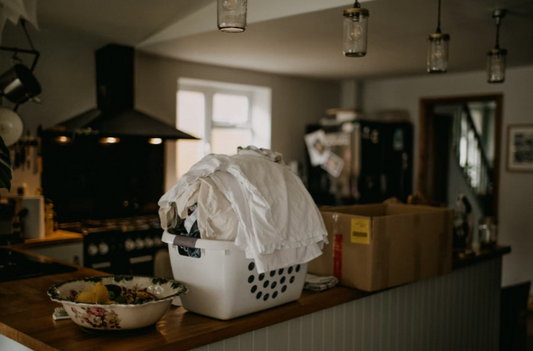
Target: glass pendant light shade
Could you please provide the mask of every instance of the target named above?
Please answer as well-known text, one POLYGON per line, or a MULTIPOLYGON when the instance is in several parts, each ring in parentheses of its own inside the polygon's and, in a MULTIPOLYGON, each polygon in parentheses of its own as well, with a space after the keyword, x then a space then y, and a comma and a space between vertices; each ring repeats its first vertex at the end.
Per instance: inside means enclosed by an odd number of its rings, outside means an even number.
POLYGON ((491 49, 487 55, 487 65, 488 83, 503 83, 505 79, 505 70, 506 58, 507 50, 503 49, 491 49))
POLYGON ((368 22, 369 12, 367 9, 355 7, 353 8, 345 9, 343 14, 344 18, 343 41, 343 52, 346 57, 362 57, 366 55, 367 49, 368 22))
POLYGON ((448 66, 448 56, 450 35, 446 34, 438 33, 430 34, 428 38, 427 63, 427 73, 446 73, 448 66))
POLYGON ((243 32, 246 28, 247 22, 246 18, 247 12, 247 0, 218 0, 218 27, 220 31, 230 33, 239 33, 243 32))
POLYGON ((427 73, 443 73, 447 72, 448 64, 448 60, 449 44, 450 36, 447 34, 443 34, 440 27, 441 21, 441 0, 438 0, 438 15, 437 28, 435 33, 429 35, 428 39, 427 58, 427 73))
POLYGON ((505 79, 505 70, 507 50, 499 48, 499 32, 501 21, 501 19, 505 16, 506 10, 495 10, 492 17, 496 19, 496 40, 494 49, 490 50, 487 55, 487 73, 488 83, 503 83, 505 79))

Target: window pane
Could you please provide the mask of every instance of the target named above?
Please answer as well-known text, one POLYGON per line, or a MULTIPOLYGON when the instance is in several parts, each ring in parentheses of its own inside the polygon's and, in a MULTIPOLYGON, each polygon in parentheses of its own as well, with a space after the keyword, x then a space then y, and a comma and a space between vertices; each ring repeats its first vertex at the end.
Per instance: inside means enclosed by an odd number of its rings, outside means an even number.
POLYGON ((247 96, 239 95, 234 95, 218 93, 215 93, 213 97, 213 122, 229 123, 232 124, 244 123, 248 121, 249 109, 249 101, 247 96))
POLYGON ((177 98, 177 128, 200 138, 204 138, 205 114, 205 100, 204 93, 193 91, 179 90, 177 98))
POLYGON ((212 153, 232 155, 237 153, 237 147, 240 146, 245 147, 251 144, 252 136, 251 130, 246 129, 228 128, 212 128, 212 153))
MULTIPOLYGON (((179 90, 177 94, 177 128, 192 135, 203 138, 205 133, 205 98, 203 93, 194 91, 179 90)), ((179 178, 204 156, 204 148, 205 142, 202 140, 177 140, 177 176, 179 178)))

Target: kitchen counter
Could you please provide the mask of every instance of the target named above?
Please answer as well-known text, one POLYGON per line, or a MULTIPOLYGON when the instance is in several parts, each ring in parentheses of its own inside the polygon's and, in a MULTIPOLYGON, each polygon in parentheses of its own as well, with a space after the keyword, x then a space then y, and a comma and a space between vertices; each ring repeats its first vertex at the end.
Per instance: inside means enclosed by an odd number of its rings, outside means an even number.
MULTIPOLYGON (((280 325, 286 325, 290 328, 290 324, 301 319, 300 329, 307 317, 318 315, 326 318, 330 312, 342 309, 346 320, 346 312, 354 302, 379 301, 382 307, 384 297, 403 289, 416 289, 416 285, 423 288, 432 284, 453 284, 452 279, 464 279, 471 266, 484 272, 501 270, 501 256, 510 252, 510 247, 498 247, 493 250, 484 252, 480 255, 461 260, 456 260, 453 272, 446 276, 434 278, 379 292, 370 293, 339 286, 321 293, 304 291, 300 299, 291 303, 229 321, 220 321, 191 313, 180 307, 172 307, 156 325, 139 330, 129 331, 112 331, 108 332, 85 330, 69 320, 53 321, 52 316, 53 311, 59 304, 52 302, 46 294, 49 287, 59 282, 83 277, 105 275, 101 272, 84 268, 74 272, 0 283, 0 333, 34 350, 44 351, 59 350, 74 350, 79 351, 99 349, 104 350, 188 350, 196 348, 207 349, 207 344, 220 345, 223 340, 233 338, 236 344, 242 343, 236 337, 244 340, 243 336, 255 333, 260 337, 260 330, 270 329, 280 325), (483 262, 489 262, 490 266, 484 266, 483 262)), ((492 290, 499 293, 499 281, 491 277, 492 290)), ((324 336, 329 325, 325 322, 321 324, 324 336)), ((479 271, 471 271, 472 276, 480 277, 479 271)), ((287 338, 286 346, 290 344, 289 334, 285 334, 287 338)), ((487 301, 487 306, 491 306, 494 301, 487 301)), ((372 313, 382 313, 377 310, 371 309, 372 313)), ((300 339, 300 348, 305 341, 300 339)), ((354 320, 359 314, 354 313, 354 320)), ((297 335, 302 335, 299 328, 297 335)), ((339 313, 336 318, 343 317, 339 313)), ((465 313, 461 318, 467 318, 465 313)), ((228 346, 227 350, 234 350, 228 346)))
POLYGON ((67 244, 74 243, 83 242, 83 234, 77 233, 61 230, 56 230, 51 234, 47 235, 43 238, 26 239, 24 243, 17 244, 13 245, 14 248, 23 250, 28 249, 46 246, 67 244))

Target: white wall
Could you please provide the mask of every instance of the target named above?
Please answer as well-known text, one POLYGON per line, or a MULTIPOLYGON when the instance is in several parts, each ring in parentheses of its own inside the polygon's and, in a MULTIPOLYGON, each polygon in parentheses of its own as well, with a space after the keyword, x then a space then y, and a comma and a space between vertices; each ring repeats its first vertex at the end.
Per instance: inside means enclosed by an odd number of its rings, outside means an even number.
POLYGON ((271 148, 282 153, 286 161, 295 160, 303 161, 305 154, 303 137, 306 123, 315 123, 325 115, 326 109, 338 106, 340 97, 340 82, 334 82, 291 77, 244 70, 218 67, 175 60, 151 55, 146 53, 138 52, 136 56, 136 105, 140 110, 162 119, 170 124, 175 125, 176 121, 176 95, 178 78, 183 77, 267 87, 272 88, 272 137, 271 148))
MULTIPOLYGON (((500 156, 499 210, 498 217, 500 222, 499 229, 500 242, 512 246, 513 252, 504 258, 503 285, 533 279, 533 173, 520 173, 506 171, 507 126, 511 124, 533 124, 533 66, 508 69, 505 84, 487 84, 485 72, 479 72, 405 78, 365 81, 365 112, 373 113, 381 109, 408 109, 416 129, 415 135, 418 136, 419 113, 419 102, 421 97, 443 97, 473 95, 488 93, 503 93, 503 107, 502 134, 500 156)), ((418 140, 415 140, 415 155, 418 149, 418 140)), ((415 158, 415 175, 418 162, 415 158)))
MULTIPOLYGON (((340 90, 338 82, 312 80, 203 65, 172 60, 138 53, 136 60, 136 99, 138 108, 175 125, 177 80, 180 76, 270 87, 273 91, 272 100, 272 148, 281 151, 288 160, 304 158, 304 149, 303 136, 305 124, 318 121, 325 113, 326 108, 338 107, 340 90)), ((108 43, 98 39, 47 29, 37 31, 30 27, 30 33, 35 46, 41 53, 41 57, 34 73, 42 87, 42 104, 38 105, 29 102, 20 106, 18 111, 24 121, 26 129, 34 136, 39 125, 47 128, 96 106, 96 86, 94 51, 108 43)), ((19 169, 14 172, 12 192, 23 183, 28 184, 28 194, 33 194, 40 185, 40 175, 27 170, 23 172, 19 169)), ((2 38, 2 45, 29 48, 20 26, 16 27, 8 23, 2 38)), ((11 54, 0 51, 0 74, 11 67, 10 60, 11 54)), ((31 65, 32 57, 21 55, 26 65, 31 65)), ((13 106, 7 101, 6 106, 13 106)))
MULTIPOLYGON (((18 111, 25 123, 26 127, 34 135, 39 124, 46 128, 96 106, 96 86, 94 51, 106 43, 78 35, 74 35, 64 31, 50 30, 44 29, 38 32, 29 26, 31 37, 35 47, 41 54, 34 73, 40 83, 42 90, 40 96, 42 103, 36 104, 28 102, 20 106, 18 111)), ((2 38, 2 45, 30 48, 20 26, 16 27, 8 23, 2 38)), ((10 68, 9 58, 11 54, 7 52, 0 52, 0 71, 4 71, 10 68)), ((26 65, 31 66, 32 56, 20 54, 26 65)))
MULTIPOLYGON (((32 136, 36 136, 37 127, 41 125, 46 128, 76 115, 96 106, 96 86, 94 55, 95 50, 106 43, 63 31, 44 29, 36 32, 30 24, 28 28, 35 47, 41 54, 34 73, 42 88, 42 92, 39 96, 43 102, 40 104, 28 102, 20 106, 18 112, 25 123, 25 128, 32 136)), ((12 185, 12 193, 23 183, 27 183, 27 194, 33 194, 40 185, 40 175, 32 170, 18 168, 14 171, 12 185)), ((16 26, 8 22, 2 37, 2 46, 8 46, 29 49, 29 45, 20 25, 16 26)), ((13 53, 2 51, 0 55, 0 74, 11 68, 10 59, 13 53)), ((30 66, 33 61, 33 55, 19 54, 25 65, 30 66)), ((8 101, 4 100, 5 106, 14 107, 8 101)))

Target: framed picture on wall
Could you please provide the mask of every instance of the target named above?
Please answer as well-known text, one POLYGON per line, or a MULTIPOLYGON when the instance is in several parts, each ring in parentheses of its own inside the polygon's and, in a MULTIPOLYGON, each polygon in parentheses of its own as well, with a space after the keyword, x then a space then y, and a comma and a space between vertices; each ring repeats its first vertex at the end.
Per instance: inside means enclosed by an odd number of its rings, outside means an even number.
POLYGON ((507 160, 507 167, 508 171, 512 171, 533 172, 533 125, 510 125, 508 128, 508 137, 507 160))

